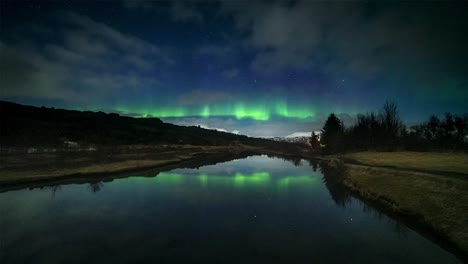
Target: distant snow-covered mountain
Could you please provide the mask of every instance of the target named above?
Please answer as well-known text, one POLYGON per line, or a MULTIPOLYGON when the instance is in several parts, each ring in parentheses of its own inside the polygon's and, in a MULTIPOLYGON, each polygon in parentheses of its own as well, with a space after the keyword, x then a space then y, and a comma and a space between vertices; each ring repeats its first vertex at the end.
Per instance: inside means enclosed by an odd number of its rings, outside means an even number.
MULTIPOLYGON (((272 140, 277 141, 285 142, 298 143, 305 143, 310 139, 312 132, 296 132, 284 137, 275 137, 271 138, 272 140)), ((321 132, 319 131, 315 131, 314 130, 315 134, 319 136, 321 132)))
POLYGON ((309 137, 311 136, 311 132, 297 132, 293 133, 289 135, 288 135, 284 138, 290 138, 305 137, 309 137))
POLYGON ((275 137, 271 138, 272 140, 282 142, 299 143, 306 143, 309 139, 311 137, 306 137, 303 136, 299 137, 275 137))

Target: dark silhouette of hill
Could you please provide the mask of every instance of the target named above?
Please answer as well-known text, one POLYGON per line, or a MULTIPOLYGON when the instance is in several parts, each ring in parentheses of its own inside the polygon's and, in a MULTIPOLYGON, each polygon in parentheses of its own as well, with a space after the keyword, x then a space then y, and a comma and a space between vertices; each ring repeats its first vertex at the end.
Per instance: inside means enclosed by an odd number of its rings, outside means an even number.
POLYGON ((134 118, 111 113, 57 109, 52 108, 28 106, 4 101, 0 101, 0 143, 2 147, 39 146, 50 146, 61 147, 67 141, 85 145, 120 145, 143 144, 180 144, 203 145, 222 145, 237 144, 275 146, 280 144, 266 139, 252 138, 245 136, 211 130, 193 126, 189 127, 181 126, 165 123, 157 118, 134 118))

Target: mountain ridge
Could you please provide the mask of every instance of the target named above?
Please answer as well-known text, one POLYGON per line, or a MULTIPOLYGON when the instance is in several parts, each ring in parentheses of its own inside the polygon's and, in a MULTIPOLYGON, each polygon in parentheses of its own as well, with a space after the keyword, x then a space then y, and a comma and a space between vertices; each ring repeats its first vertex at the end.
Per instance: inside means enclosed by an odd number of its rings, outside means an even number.
POLYGON ((237 144, 256 145, 271 145, 277 143, 268 139, 256 138, 203 128, 198 126, 180 126, 164 122, 160 119, 155 117, 141 118, 128 117, 113 113, 71 110, 24 105, 6 101, 0 101, 0 145, 4 147, 27 146, 63 146, 64 142, 74 142, 78 144, 103 145, 159 144, 221 145, 237 144))

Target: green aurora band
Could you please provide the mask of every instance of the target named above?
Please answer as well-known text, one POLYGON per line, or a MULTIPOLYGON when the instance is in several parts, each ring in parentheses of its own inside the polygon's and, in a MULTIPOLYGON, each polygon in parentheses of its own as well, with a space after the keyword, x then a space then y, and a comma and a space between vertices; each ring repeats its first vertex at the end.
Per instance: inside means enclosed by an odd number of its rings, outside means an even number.
POLYGON ((210 105, 208 104, 200 106, 164 106, 164 105, 145 107, 140 106, 134 107, 126 107, 122 106, 116 107, 117 111, 123 114, 135 114, 139 117, 157 117, 161 118, 180 117, 202 117, 206 118, 213 117, 234 117, 237 119, 241 119, 248 118, 261 121, 266 121, 275 116, 280 117, 305 119, 303 118, 315 118, 317 109, 313 105, 302 106, 299 104, 289 105, 283 100, 273 100, 269 102, 265 101, 254 103, 235 103, 219 105, 210 105))

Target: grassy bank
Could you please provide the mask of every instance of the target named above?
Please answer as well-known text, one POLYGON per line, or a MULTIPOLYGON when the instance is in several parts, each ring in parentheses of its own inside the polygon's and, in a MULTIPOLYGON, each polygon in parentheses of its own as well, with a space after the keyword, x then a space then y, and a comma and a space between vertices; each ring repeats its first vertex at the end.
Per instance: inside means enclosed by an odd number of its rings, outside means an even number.
POLYGON ((46 153, 34 154, 3 155, 0 170, 1 174, 0 179, 0 186, 36 181, 46 180, 52 178, 66 177, 74 175, 92 175, 102 173, 117 173, 125 171, 138 170, 163 166, 189 160, 201 155, 220 154, 218 153, 250 151, 255 148, 240 145, 231 147, 211 146, 171 145, 163 146, 131 146, 108 148, 93 152, 46 153))
POLYGON ((345 158, 359 162, 364 165, 383 166, 408 170, 419 170, 423 172, 442 173, 453 173, 468 174, 468 154, 458 153, 411 152, 359 152, 350 154, 344 155, 345 158))
POLYGON ((424 225, 457 246, 466 256, 468 253, 468 156, 464 154, 397 152, 382 153, 374 152, 361 152, 340 156, 344 161, 347 170, 345 184, 361 197, 367 200, 372 201, 399 215, 408 216, 416 222, 424 225))
POLYGON ((0 187, 24 186, 30 183, 37 183, 63 179, 93 177, 103 175, 118 174, 124 172, 139 171, 171 165, 193 160, 199 160, 209 162, 220 157, 236 156, 240 154, 253 155, 265 154, 274 155, 290 155, 301 156, 300 151, 293 146, 289 149, 281 148, 262 147, 237 144, 236 145, 220 146, 169 145, 134 145, 108 148, 104 148, 91 152, 36 153, 32 154, 2 154, 0 166, 0 187))

